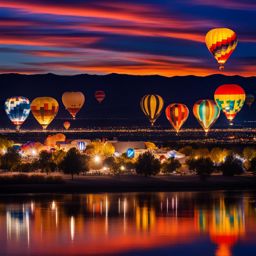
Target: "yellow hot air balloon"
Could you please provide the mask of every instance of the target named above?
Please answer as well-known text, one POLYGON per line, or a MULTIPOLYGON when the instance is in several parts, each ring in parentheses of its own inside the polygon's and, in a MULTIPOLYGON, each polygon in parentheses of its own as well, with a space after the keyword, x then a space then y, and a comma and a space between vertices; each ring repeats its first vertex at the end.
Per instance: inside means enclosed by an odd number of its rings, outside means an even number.
POLYGON ((205 40, 208 50, 209 50, 217 61, 219 65, 219 69, 222 70, 224 69, 224 65, 228 59, 235 49, 237 45, 238 42, 236 33, 232 30, 227 28, 214 28, 216 29, 211 29, 206 35, 205 40))
POLYGON ((73 118, 74 120, 77 114, 83 106, 85 101, 85 97, 83 93, 81 92, 65 92, 62 96, 62 100, 63 104, 67 110, 73 118))
POLYGON ((33 100, 31 104, 31 111, 33 115, 38 122, 43 128, 44 129, 46 129, 48 126, 53 120, 57 114, 58 113, 59 105, 56 99, 49 97, 38 97, 33 100))
POLYGON ((148 117, 151 124, 153 126, 156 120, 160 115, 164 105, 164 101, 162 97, 158 95, 145 95, 141 100, 140 105, 142 110, 144 114, 148 117))

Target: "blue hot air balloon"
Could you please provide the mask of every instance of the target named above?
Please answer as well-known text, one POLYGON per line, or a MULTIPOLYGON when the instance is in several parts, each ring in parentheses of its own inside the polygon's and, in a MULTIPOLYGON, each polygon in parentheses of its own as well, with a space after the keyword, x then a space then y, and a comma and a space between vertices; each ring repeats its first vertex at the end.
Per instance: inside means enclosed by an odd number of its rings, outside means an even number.
POLYGON ((126 152, 127 158, 134 158, 135 156, 135 150, 132 148, 128 148, 126 152))
POLYGON ((79 141, 77 144, 78 148, 80 151, 84 151, 86 149, 87 143, 83 141, 79 141))
POLYGON ((5 102, 5 110, 7 114, 7 115, 13 124, 16 126, 16 127, 18 131, 21 125, 22 125, 29 115, 30 111, 30 101, 26 98, 22 96, 16 96, 14 97, 8 98, 5 102))

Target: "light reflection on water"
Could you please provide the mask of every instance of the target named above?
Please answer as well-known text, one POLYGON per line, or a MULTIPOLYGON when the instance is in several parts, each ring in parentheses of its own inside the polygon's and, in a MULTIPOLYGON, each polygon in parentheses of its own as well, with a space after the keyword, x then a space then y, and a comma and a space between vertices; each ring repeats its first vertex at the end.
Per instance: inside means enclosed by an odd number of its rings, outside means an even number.
POLYGON ((0 197, 0 255, 90 255, 94 254, 103 255, 192 255, 198 256, 203 255, 227 256, 246 255, 255 255, 256 245, 256 194, 252 192, 229 192, 187 193, 134 193, 112 194, 64 195, 40 195, 6 196, 0 197))

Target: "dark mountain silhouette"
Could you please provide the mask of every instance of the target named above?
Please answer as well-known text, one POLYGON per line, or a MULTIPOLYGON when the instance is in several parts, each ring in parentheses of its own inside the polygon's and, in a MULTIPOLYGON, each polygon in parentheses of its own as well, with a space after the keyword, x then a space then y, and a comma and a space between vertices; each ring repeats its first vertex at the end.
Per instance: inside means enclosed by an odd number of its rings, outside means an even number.
MULTIPOLYGON (((60 127, 64 119, 70 119, 69 115, 65 110, 61 102, 62 93, 66 91, 81 91, 85 93, 86 97, 86 102, 84 107, 78 115, 78 120, 72 123, 73 127, 112 126, 122 126, 148 125, 147 121, 140 109, 139 104, 141 97, 146 94, 159 94, 164 98, 166 107, 168 103, 181 102, 187 104, 190 110, 190 117, 186 125, 187 127, 198 126, 192 114, 192 107, 195 101, 204 98, 213 98, 214 91, 219 85, 227 83, 235 83, 239 84, 245 89, 246 93, 254 94, 256 87, 256 77, 227 76, 221 75, 213 75, 204 77, 190 76, 177 77, 147 76, 139 76, 112 74, 106 75, 89 75, 85 74, 70 76, 58 75, 50 74, 27 75, 15 74, 4 74, 0 75, 0 84, 2 89, 0 96, 0 104, 3 105, 6 98, 18 95, 26 96, 31 100, 36 97, 41 96, 51 96, 56 98, 60 104, 60 110, 58 115, 51 127, 60 127), (106 99, 101 105, 95 100, 94 96, 95 90, 104 90, 106 93, 106 99)), ((246 105, 236 118, 236 123, 244 125, 244 121, 252 120, 256 120, 256 110, 254 104, 250 110, 246 105)), ((0 127, 12 127, 6 116, 3 106, 0 111, 1 116, 0 127)), ((30 116, 29 120, 25 123, 24 128, 35 127, 39 127, 34 119, 30 116)), ((163 126, 169 126, 163 112, 157 123, 163 126)), ((227 125, 223 114, 216 126, 227 125)))

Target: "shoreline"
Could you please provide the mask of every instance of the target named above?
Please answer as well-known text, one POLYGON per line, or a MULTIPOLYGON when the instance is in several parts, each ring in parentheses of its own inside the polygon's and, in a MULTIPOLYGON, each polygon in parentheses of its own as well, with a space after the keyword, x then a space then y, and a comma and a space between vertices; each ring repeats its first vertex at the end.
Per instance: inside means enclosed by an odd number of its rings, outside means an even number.
POLYGON ((205 191, 224 190, 228 191, 241 190, 256 190, 256 176, 236 176, 232 177, 216 176, 212 176, 203 181, 197 176, 156 176, 152 177, 136 176, 78 176, 72 180, 67 177, 65 177, 63 184, 12 184, 0 185, 0 195, 9 194, 17 194, 30 193, 34 194, 43 193, 61 193, 65 194, 76 193, 111 193, 134 192, 171 192, 205 191))

